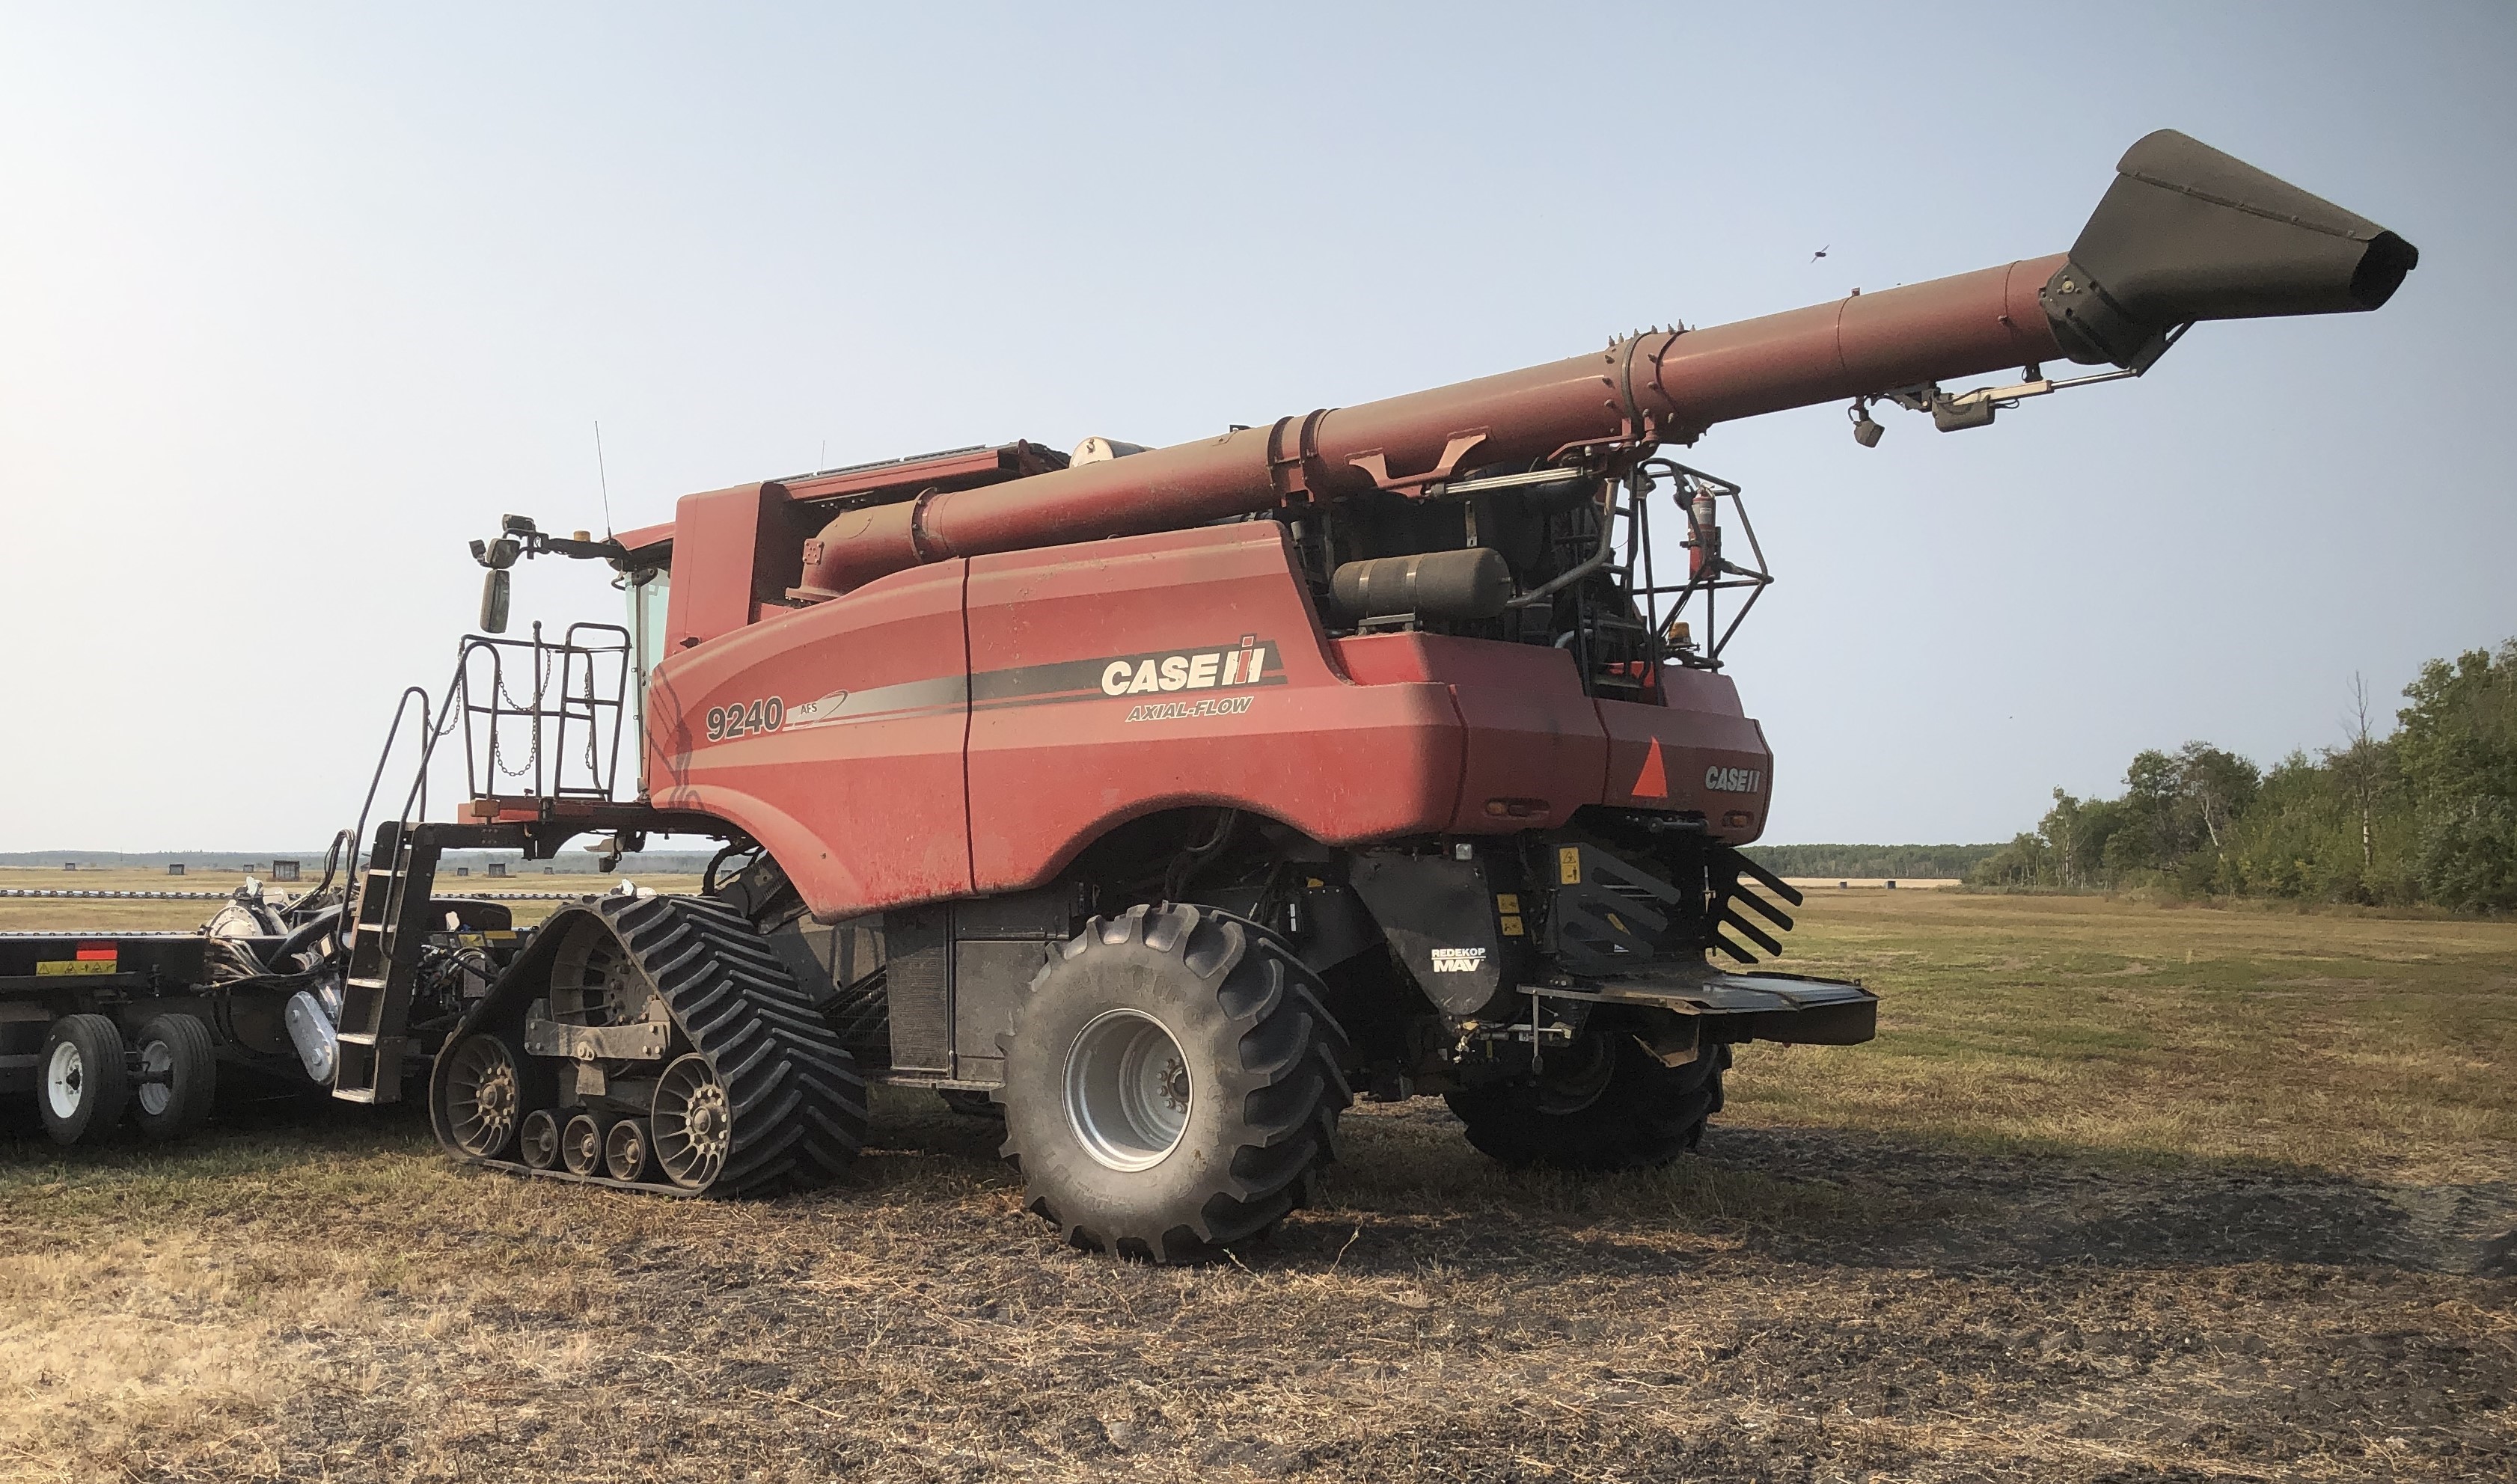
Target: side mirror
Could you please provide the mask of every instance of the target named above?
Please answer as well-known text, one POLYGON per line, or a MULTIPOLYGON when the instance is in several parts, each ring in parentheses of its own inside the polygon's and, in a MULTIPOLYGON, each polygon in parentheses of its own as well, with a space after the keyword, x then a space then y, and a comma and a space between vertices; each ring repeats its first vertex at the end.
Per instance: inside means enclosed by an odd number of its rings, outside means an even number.
POLYGON ((507 631, 511 591, 511 572, 502 567, 486 572, 480 615, 480 628, 491 635, 507 631))

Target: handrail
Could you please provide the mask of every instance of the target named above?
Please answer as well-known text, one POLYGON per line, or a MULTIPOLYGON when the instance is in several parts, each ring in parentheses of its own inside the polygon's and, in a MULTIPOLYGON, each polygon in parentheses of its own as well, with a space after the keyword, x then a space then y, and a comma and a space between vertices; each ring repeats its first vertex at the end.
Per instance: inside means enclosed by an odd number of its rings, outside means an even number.
POLYGON ((615 798, 634 641, 625 626, 575 621, 557 644, 544 639, 538 622, 529 640, 471 635, 462 640, 457 666, 456 699, 464 723, 467 789, 471 797, 513 796, 502 784, 507 778, 520 781, 527 797, 610 799, 615 798), (509 767, 507 739, 522 730, 526 758, 520 766, 509 767), (510 659, 530 675, 530 691, 510 685, 510 659), (580 742, 572 749, 572 732, 581 732, 580 742))

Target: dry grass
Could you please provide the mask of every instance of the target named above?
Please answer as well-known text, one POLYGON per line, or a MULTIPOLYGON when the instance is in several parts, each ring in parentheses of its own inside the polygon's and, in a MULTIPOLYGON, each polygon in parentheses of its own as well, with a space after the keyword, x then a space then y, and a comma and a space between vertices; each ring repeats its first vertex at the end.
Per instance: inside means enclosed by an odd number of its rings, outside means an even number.
POLYGON ((1472 1155, 1438 1105, 1358 1110, 1327 1199, 1237 1266, 1195 1272, 1142 1268, 1054 1248, 993 1158, 994 1127, 905 1092, 879 1100, 876 1141, 844 1189, 769 1204, 677 1203, 476 1174, 444 1164, 414 1119, 237 1110, 228 1130, 168 1155, 129 1147, 67 1160, 21 1138, 0 1168, 0 1476, 39 1479, 2434 1479, 2517 1477, 2517 1287, 2486 1241, 2517 1224, 2517 1147, 2505 1072, 2517 1039, 2517 927, 2160 910, 2116 902, 1876 893, 1813 902, 1796 967, 1856 970, 1893 996, 1880 1041, 1860 1049, 1750 1047, 1704 1155, 1655 1174, 1602 1180, 1503 1173, 1472 1155))

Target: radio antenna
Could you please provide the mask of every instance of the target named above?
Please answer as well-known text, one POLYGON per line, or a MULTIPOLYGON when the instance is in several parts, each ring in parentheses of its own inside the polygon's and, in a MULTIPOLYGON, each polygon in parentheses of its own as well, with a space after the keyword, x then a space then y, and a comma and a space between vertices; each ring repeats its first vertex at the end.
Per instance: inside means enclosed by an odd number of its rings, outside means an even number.
POLYGON ((608 473, 605 466, 599 419, 593 423, 598 462, 598 475, 605 518, 605 531, 607 540, 614 534, 612 515, 610 511, 608 489, 608 473))

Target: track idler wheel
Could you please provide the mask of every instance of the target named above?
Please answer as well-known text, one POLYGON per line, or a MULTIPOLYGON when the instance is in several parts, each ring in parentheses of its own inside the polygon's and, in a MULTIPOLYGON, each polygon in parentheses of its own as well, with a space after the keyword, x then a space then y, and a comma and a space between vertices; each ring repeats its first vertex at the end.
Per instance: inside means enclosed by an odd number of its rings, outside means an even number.
POLYGON ((716 1179, 723 1168, 731 1143, 732 1118, 726 1092, 706 1059, 695 1053, 681 1058, 667 1068, 657 1088, 652 1124, 660 1164, 673 1184, 688 1189, 704 1189, 716 1179))
POLYGON ((477 1159, 496 1159, 506 1153, 524 1117, 520 1055, 499 1035, 480 1033, 461 1038, 448 1052, 442 1112, 449 1140, 460 1152, 477 1159))

